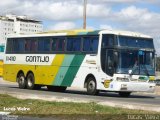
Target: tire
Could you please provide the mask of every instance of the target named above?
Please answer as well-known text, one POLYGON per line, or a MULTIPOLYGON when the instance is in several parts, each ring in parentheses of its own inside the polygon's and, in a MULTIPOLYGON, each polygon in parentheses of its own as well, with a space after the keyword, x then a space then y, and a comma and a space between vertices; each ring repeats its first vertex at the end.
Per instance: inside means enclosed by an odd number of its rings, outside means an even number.
POLYGON ((99 91, 97 90, 97 86, 95 78, 91 77, 89 77, 87 81, 87 94, 92 95, 98 95, 99 91))
POLYGON ((37 85, 35 85, 35 79, 33 74, 31 73, 30 72, 27 76, 27 89, 31 89, 32 90, 37 88, 37 85))
POLYGON ((26 87, 26 80, 24 74, 25 73, 19 73, 17 77, 17 82, 20 89, 25 89, 26 87))
POLYGON ((47 86, 48 90, 51 91, 60 92, 64 92, 65 91, 67 87, 61 86, 47 86))
POLYGON ((124 97, 129 97, 131 93, 132 92, 119 92, 119 96, 124 97))

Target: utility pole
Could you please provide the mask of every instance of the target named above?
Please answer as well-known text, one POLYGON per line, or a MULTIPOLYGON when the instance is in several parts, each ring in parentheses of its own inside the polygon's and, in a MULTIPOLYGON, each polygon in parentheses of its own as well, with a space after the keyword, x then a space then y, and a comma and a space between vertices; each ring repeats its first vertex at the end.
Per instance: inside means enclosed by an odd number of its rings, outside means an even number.
POLYGON ((84 4, 83 13, 83 29, 86 29, 86 12, 87 4, 87 0, 84 0, 84 4))

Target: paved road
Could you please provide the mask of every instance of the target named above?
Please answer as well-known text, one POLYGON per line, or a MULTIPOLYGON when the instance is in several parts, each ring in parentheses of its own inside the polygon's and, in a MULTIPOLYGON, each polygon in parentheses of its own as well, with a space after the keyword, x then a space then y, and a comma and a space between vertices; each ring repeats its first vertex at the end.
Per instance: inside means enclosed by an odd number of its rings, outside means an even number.
POLYGON ((137 109, 151 110, 160 112, 160 97, 159 95, 151 94, 144 94, 136 93, 132 94, 129 98, 125 98, 119 97, 119 95, 115 93, 105 93, 103 92, 96 96, 87 95, 85 91, 83 90, 76 90, 72 88, 67 89, 65 93, 47 91, 47 90, 45 87, 40 90, 35 90, 19 89, 17 85, 18 84, 12 84, 3 82, 2 84, 1 80, 0 81, 0 93, 6 93, 15 96, 19 98, 26 99, 30 98, 33 99, 41 99, 51 101, 64 101, 83 102, 89 102, 93 101, 98 103, 98 104, 114 106, 122 107, 126 108, 137 109))

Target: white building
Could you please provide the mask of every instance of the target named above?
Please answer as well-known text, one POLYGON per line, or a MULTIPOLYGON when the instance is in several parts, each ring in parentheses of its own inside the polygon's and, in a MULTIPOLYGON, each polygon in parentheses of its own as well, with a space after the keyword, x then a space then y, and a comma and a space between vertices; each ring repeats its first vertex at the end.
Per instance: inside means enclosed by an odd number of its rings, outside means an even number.
POLYGON ((0 16, 0 43, 5 43, 6 40, 8 35, 11 34, 30 34, 40 32, 44 31, 43 30, 43 26, 41 21, 31 19, 26 16, 18 16, 10 14, 9 14, 5 16, 0 16))

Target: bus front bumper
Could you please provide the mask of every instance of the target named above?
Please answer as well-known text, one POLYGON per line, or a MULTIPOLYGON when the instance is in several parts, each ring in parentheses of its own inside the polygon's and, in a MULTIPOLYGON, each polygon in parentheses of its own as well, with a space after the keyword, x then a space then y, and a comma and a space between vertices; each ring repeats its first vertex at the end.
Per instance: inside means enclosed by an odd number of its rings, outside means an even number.
POLYGON ((138 92, 154 92, 155 90, 155 85, 156 87, 155 83, 141 82, 115 82, 110 84, 110 88, 108 88, 112 91, 123 91, 138 92))

